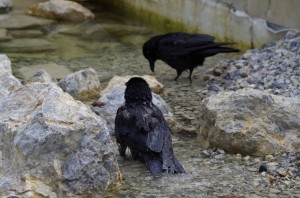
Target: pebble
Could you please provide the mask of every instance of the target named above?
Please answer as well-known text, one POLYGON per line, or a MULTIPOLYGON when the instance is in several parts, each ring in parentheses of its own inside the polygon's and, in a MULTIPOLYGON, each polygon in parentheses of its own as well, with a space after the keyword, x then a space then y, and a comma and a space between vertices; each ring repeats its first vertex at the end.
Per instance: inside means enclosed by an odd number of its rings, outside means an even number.
MULTIPOLYGON (((270 188, 270 193, 277 194, 281 192, 280 190, 273 188, 271 190, 270 188)), ((272 196, 271 195, 271 197, 272 197, 272 196)))
POLYGON ((259 173, 266 172, 267 172, 268 168, 267 170, 267 165, 264 163, 260 165, 258 173, 259 171, 259 173))
POLYGON ((264 90, 270 89, 271 93, 288 97, 295 97, 300 98, 300 91, 294 91, 299 89, 300 84, 299 79, 300 67, 296 67, 299 63, 300 34, 292 31, 281 39, 265 46, 260 49, 249 50, 241 57, 231 61, 223 61, 224 66, 222 67, 219 64, 212 72, 214 75, 218 71, 213 81, 211 79, 207 80, 212 82, 208 84, 220 84, 222 90, 235 90, 247 87, 247 84, 253 84, 255 89, 264 90), (226 69, 221 69, 221 75, 220 72, 220 68, 224 68, 226 69))
POLYGON ((287 174, 287 170, 283 168, 279 168, 278 167, 277 172, 281 177, 285 177, 287 174))
POLYGON ((274 159, 274 156, 272 155, 266 155, 265 158, 266 161, 270 161, 274 159))
POLYGON ((244 161, 249 161, 250 157, 251 156, 246 155, 248 156, 245 156, 244 159, 243 157, 244 161))

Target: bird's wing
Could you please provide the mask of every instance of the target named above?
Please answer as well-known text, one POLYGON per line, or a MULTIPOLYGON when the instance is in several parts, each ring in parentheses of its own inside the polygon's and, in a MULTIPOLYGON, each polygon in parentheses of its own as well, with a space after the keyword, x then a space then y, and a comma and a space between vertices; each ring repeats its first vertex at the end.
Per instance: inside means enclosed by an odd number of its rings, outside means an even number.
POLYGON ((128 125, 128 121, 130 120, 130 116, 128 111, 126 107, 123 104, 117 111, 117 113, 115 119, 115 133, 117 141, 119 142, 123 139, 121 138, 127 136, 130 131, 130 127, 128 125))
POLYGON ((182 33, 178 32, 180 33, 172 33, 166 34, 163 36, 161 38, 158 42, 157 47, 158 45, 158 51, 162 54, 164 55, 175 56, 187 55, 194 51, 198 51, 206 48, 214 44, 213 42, 215 38, 209 35, 203 34, 194 34, 182 33))
POLYGON ((163 147, 165 136, 166 138, 166 132, 168 132, 169 128, 159 108, 151 103, 148 104, 142 107, 143 110, 141 111, 142 115, 137 117, 137 126, 140 130, 140 132, 147 134, 146 145, 149 150, 156 152, 161 152, 163 147))
POLYGON ((116 138, 118 142, 125 142, 129 147, 133 147, 141 152, 146 153, 151 151, 156 152, 161 152, 163 147, 165 135, 169 128, 162 114, 158 108, 152 104, 146 106, 144 105, 138 105, 129 108, 125 106, 119 108, 115 120, 115 130, 116 138))

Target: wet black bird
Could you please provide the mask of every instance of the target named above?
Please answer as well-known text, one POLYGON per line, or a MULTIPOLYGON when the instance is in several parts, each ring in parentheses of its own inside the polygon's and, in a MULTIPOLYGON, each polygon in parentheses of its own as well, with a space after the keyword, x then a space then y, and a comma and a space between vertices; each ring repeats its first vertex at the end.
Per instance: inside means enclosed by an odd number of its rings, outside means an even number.
POLYGON ((162 113, 158 107, 152 103, 152 94, 148 84, 143 78, 137 77, 132 77, 126 84, 125 97, 125 104, 118 109, 115 119, 115 129, 116 139, 119 146, 119 152, 121 156, 125 157, 125 153, 127 146, 131 151, 132 157, 135 159, 139 159, 145 162, 146 166, 151 173, 155 175, 159 175, 163 173, 184 173, 185 171, 182 165, 178 162, 173 153, 171 131, 162 113))
POLYGON ((215 38, 212 36, 204 34, 193 34, 180 32, 170 33, 154 36, 144 43, 143 48, 143 54, 145 58, 149 61, 150 65, 150 69, 154 72, 154 66, 156 60, 162 60, 177 71, 176 81, 184 70, 190 70, 189 79, 191 82, 191 76, 194 68, 198 66, 203 65, 206 57, 214 56, 219 53, 224 53, 237 52, 240 50, 228 47, 223 47, 226 45, 231 45, 236 43, 231 42, 215 43, 214 40, 215 38))

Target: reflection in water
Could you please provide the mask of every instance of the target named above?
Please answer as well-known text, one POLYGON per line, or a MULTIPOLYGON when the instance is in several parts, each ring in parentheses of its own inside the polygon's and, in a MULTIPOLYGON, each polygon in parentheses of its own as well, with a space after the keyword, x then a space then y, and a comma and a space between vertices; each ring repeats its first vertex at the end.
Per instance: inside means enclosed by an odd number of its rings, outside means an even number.
MULTIPOLYGON (((37 65, 46 64, 53 62, 60 65, 64 65, 74 71, 88 67, 92 67, 100 72, 111 73, 110 77, 114 75, 122 75, 123 71, 113 67, 106 67, 106 64, 112 64, 108 61, 114 60, 125 53, 134 54, 133 57, 140 55, 140 49, 143 42, 156 32, 146 27, 139 25, 139 23, 107 12, 98 5, 88 4, 85 6, 91 9, 96 15, 95 20, 80 23, 58 22, 26 16, 26 8, 31 4, 27 1, 25 2, 17 0, 13 4, 18 4, 13 11, 8 21, 4 21, 0 26, 8 29, 8 33, 12 38, 12 40, 1 43, 0 50, 9 56, 13 64, 14 73, 21 78, 25 77, 17 70, 22 67, 28 67, 30 71, 30 65, 37 65)), ((33 67, 32 74, 36 71, 36 67, 33 67)), ((33 4, 37 0, 31 0, 33 4)), ((122 61, 125 65, 126 69, 126 62, 122 61)))

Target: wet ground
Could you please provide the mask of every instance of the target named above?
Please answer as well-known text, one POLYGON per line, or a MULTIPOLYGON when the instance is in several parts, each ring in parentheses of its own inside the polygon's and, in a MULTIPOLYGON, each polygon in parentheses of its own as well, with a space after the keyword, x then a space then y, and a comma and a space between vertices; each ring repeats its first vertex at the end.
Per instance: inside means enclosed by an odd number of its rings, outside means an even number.
MULTIPOLYGON (((268 175, 258 174, 258 168, 264 159, 244 156, 227 154, 220 150, 211 151, 213 155, 206 155, 207 150, 203 150, 196 140, 196 128, 200 102, 206 95, 205 72, 226 58, 233 58, 239 54, 219 55, 207 59, 203 67, 199 67, 194 71, 192 84, 188 79, 188 73, 183 73, 178 81, 174 81, 177 72, 161 61, 157 61, 154 75, 165 87, 162 96, 170 106, 177 121, 186 129, 173 136, 173 145, 175 154, 186 170, 188 174, 159 177, 153 177, 146 170, 144 165, 129 158, 125 160, 118 156, 123 179, 119 189, 108 192, 104 197, 234 197, 233 195, 244 197, 300 197, 299 176, 297 181, 287 178, 274 183, 268 175)), ((24 67, 34 73, 37 69, 36 65, 44 65, 50 63, 55 63, 65 69, 76 71, 90 67, 94 68, 99 74, 102 88, 104 88, 112 77, 116 75, 138 75, 151 74, 148 63, 142 55, 141 48, 144 41, 151 36, 160 33, 154 29, 142 26, 136 21, 128 20, 104 11, 105 9, 91 5, 86 5, 98 15, 94 21, 81 24, 59 23, 44 27, 40 38, 51 42, 55 50, 46 52, 22 53, 11 52, 7 54, 12 62, 14 73, 21 78, 25 78, 22 72, 24 67)), ((54 68, 42 66, 42 68, 50 70, 54 68)), ((61 71, 56 66, 56 72, 61 71)))

